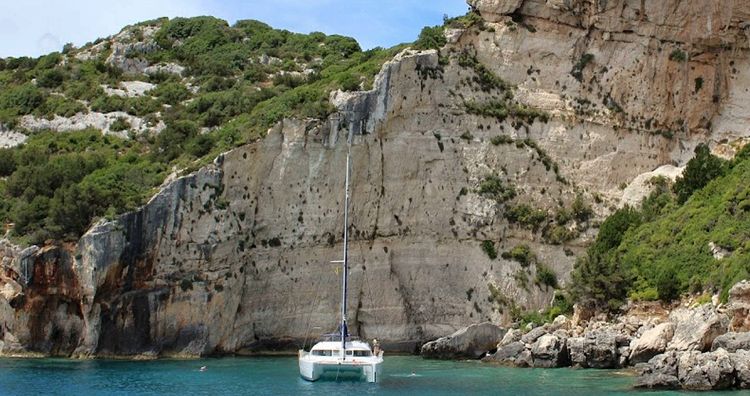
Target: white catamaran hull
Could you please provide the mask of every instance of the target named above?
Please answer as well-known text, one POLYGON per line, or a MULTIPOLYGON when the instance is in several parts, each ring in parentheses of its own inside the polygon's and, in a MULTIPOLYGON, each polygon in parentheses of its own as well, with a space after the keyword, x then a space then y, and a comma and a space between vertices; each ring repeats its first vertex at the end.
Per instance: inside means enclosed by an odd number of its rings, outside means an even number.
POLYGON ((333 378, 348 376, 354 376, 365 380, 368 382, 377 382, 382 373, 382 361, 375 363, 371 363, 352 361, 336 361, 324 362, 300 359, 299 363, 300 375, 303 379, 310 381, 316 381, 325 376, 333 378))

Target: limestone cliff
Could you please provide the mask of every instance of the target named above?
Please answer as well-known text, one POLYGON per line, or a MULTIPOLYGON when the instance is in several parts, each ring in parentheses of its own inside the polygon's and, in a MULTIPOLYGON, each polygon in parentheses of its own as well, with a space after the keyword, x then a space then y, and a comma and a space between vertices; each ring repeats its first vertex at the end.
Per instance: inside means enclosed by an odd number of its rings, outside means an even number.
POLYGON ((405 51, 384 66, 370 92, 332 94, 331 101, 340 111, 326 120, 283 120, 261 140, 225 153, 212 165, 168 183, 140 210, 94 226, 78 243, 25 249, 4 243, 0 279, 0 351, 4 354, 45 354, 71 356, 189 356, 290 348, 335 326, 339 290, 338 275, 330 261, 340 257, 344 166, 347 133, 354 132, 353 157, 350 322, 360 336, 383 339, 387 349, 413 350, 420 342, 450 333, 470 322, 506 320, 512 307, 534 309, 546 306, 553 294, 552 288, 534 280, 541 268, 550 268, 564 282, 576 258, 594 232, 588 219, 565 221, 554 230, 567 236, 552 238, 553 216, 580 197, 601 217, 621 201, 623 185, 663 165, 683 166, 699 142, 710 142, 716 151, 731 155, 739 141, 748 137, 748 39, 744 29, 750 6, 741 1, 571 0, 471 1, 484 20, 468 28, 447 30, 448 45, 439 51, 405 51), (510 253, 492 260, 480 246, 487 239, 502 253, 525 244, 533 254, 532 264, 522 263, 510 253), (515 193, 502 199, 485 194, 482 185, 491 174, 515 193), (546 217, 530 225, 507 213, 524 203, 546 217), (504 99, 515 105, 507 118, 481 109, 504 99))

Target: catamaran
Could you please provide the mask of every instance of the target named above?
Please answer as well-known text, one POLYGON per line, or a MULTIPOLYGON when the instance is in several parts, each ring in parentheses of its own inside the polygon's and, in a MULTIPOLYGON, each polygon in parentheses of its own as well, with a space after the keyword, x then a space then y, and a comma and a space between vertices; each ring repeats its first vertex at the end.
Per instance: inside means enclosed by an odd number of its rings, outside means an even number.
POLYGON ((304 380, 315 381, 325 375, 338 376, 353 376, 364 379, 368 382, 377 382, 381 375, 381 369, 383 361, 383 352, 374 340, 374 351, 367 342, 359 340, 349 334, 347 324, 347 292, 348 270, 348 219, 349 197, 349 185, 351 161, 351 133, 348 140, 345 185, 344 236, 344 249, 343 260, 333 261, 342 265, 342 286, 341 321, 337 332, 325 335, 309 351, 299 350, 299 365, 300 375, 304 380))

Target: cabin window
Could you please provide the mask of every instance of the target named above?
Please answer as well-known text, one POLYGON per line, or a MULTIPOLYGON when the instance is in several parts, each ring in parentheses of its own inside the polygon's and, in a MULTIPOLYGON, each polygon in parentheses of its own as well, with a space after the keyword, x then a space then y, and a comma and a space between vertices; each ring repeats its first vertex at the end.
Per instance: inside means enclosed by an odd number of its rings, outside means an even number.
POLYGON ((353 355, 353 351, 349 350, 347 350, 346 353, 347 356, 351 356, 353 355))
POLYGON ((364 357, 371 356, 371 352, 367 350, 356 350, 352 352, 354 352, 354 356, 360 357, 364 357))
POLYGON ((313 356, 331 356, 333 355, 333 351, 331 350, 313 350, 312 353, 313 356))

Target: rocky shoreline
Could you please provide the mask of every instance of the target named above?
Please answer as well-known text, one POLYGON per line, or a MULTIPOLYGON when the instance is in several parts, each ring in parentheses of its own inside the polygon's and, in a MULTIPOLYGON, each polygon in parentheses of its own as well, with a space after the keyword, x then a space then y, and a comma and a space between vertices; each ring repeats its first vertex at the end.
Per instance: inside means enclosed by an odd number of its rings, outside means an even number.
POLYGON ((731 288, 727 305, 718 303, 718 297, 709 303, 701 304, 687 301, 675 306, 665 307, 657 303, 629 304, 620 315, 612 318, 576 307, 573 317, 558 316, 553 322, 534 327, 505 329, 490 323, 475 324, 422 346, 421 353, 424 358, 481 358, 483 362, 519 367, 547 368, 566 367, 612 369, 633 367, 639 372, 635 387, 650 389, 718 390, 723 389, 750 389, 750 282, 742 281, 731 288))

